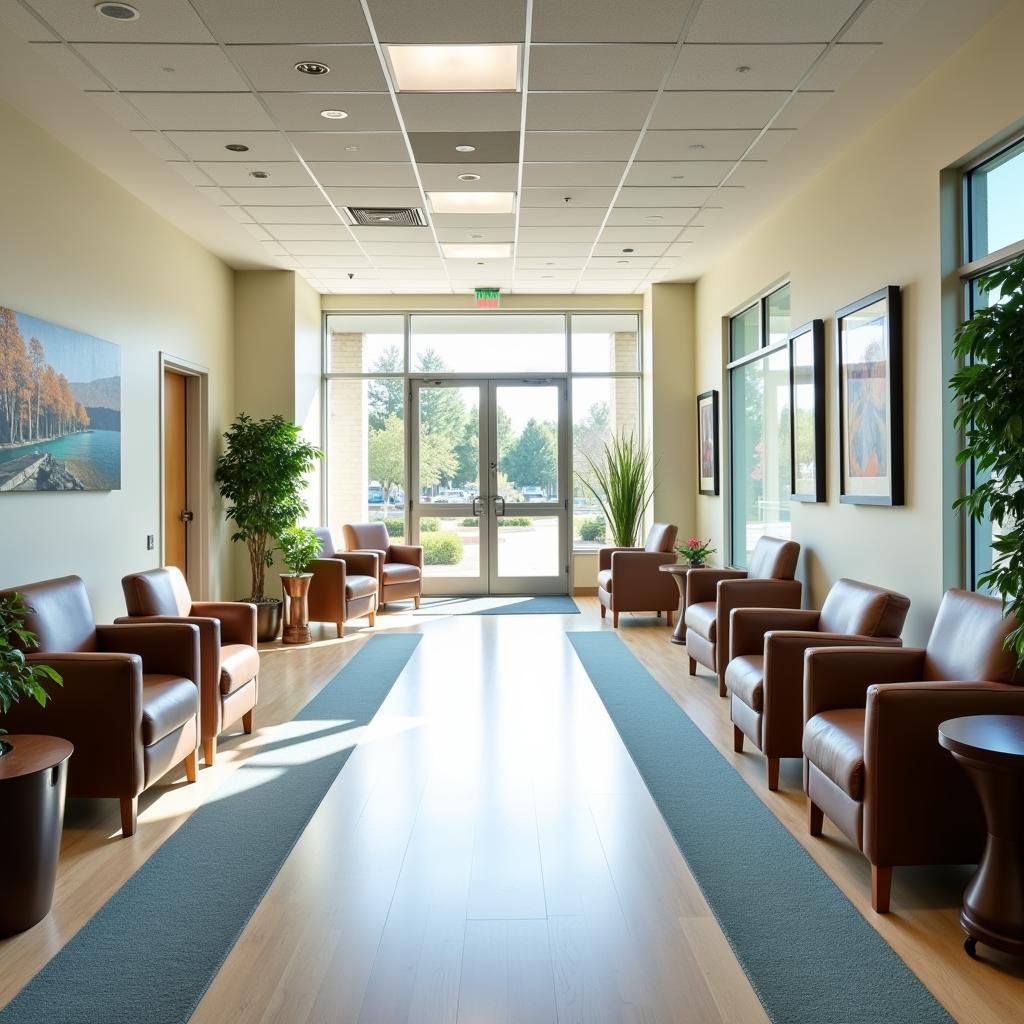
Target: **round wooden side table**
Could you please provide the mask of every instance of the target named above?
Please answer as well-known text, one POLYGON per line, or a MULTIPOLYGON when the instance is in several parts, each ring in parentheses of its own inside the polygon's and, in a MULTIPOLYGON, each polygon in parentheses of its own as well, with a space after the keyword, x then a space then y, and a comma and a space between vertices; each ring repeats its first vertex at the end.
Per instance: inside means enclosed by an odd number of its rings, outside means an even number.
POLYGON ((977 789, 985 814, 988 832, 984 854, 977 871, 965 890, 959 922, 967 936, 963 948, 973 957, 978 941, 1007 953, 1024 956, 1024 716, 982 715, 950 719, 939 726, 939 742, 965 770, 977 789))
POLYGON ((684 615, 686 595, 686 587, 687 575, 690 565, 678 564, 663 565, 659 567, 659 571, 673 576, 680 593, 680 601, 676 624, 670 640, 673 644, 685 645, 686 626, 684 620, 684 615))
POLYGON ((12 748, 0 758, 0 820, 3 824, 3 840, 0 844, 0 877, 6 881, 0 893, 0 936, 26 930, 45 917, 51 908, 59 855, 63 820, 67 765, 74 748, 70 742, 56 737, 36 735, 0 736, 12 748))

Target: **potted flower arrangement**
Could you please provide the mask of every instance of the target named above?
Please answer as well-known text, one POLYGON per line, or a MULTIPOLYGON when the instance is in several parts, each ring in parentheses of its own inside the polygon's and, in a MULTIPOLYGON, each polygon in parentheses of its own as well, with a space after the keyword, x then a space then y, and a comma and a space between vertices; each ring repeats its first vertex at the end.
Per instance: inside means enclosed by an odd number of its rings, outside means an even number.
POLYGON ((301 493, 305 479, 323 453, 302 438, 300 428, 278 415, 257 421, 241 413, 225 434, 226 447, 219 459, 215 476, 221 495, 228 503, 225 515, 236 525, 231 541, 241 541, 247 545, 251 575, 251 593, 245 600, 257 606, 257 634, 260 641, 275 640, 281 623, 281 600, 265 595, 266 570, 272 565, 276 539, 309 511, 301 493))
POLYGON ((708 557, 717 550, 711 546, 711 539, 703 541, 696 537, 691 537, 685 543, 675 548, 685 562, 686 561, 692 569, 706 566, 708 557))
POLYGON ((308 610, 307 597, 313 574, 306 571, 309 565, 321 553, 321 542, 312 529, 294 526, 284 529, 278 538, 278 547, 285 563, 292 572, 281 575, 282 585, 287 598, 287 606, 282 641, 287 644, 310 643, 311 637, 308 622, 308 610))

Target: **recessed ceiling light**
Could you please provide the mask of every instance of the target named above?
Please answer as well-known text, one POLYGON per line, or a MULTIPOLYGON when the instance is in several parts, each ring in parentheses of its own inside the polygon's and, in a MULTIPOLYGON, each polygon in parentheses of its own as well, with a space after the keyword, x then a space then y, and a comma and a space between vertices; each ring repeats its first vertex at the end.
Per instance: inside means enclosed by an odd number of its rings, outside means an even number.
POLYGON ((455 148, 457 152, 464 153, 471 153, 476 151, 476 147, 471 145, 457 145, 455 148))
POLYGON ((446 243, 441 245, 444 256, 451 259, 494 259, 507 258, 511 256, 511 243, 494 243, 480 244, 458 243, 446 243))
POLYGON ((437 214, 483 214, 487 213, 500 214, 513 213, 515 205, 515 192, 496 192, 446 191, 428 193, 432 211, 437 214))
POLYGON ((111 20, 124 21, 136 20, 140 18, 140 12, 134 7, 126 3, 116 2, 104 2, 96 5, 94 9, 98 14, 111 20))
POLYGON ((519 84, 519 44, 488 45, 387 45, 386 50, 396 87, 399 91, 445 92, 488 92, 517 91, 519 84))
POLYGON ((303 62, 299 62, 294 65, 296 71, 307 75, 316 76, 321 76, 327 74, 330 70, 329 66, 320 62, 313 61, 303 62))
POLYGON ((233 152, 248 152, 249 148, 247 145, 236 143, 225 145, 226 149, 233 152))
POLYGON ((661 215, 645 215, 645 220, 649 222, 656 222, 663 221, 664 217, 661 215))
POLYGON ((479 266, 483 266, 485 265, 485 261, 479 260, 481 261, 476 261, 476 265, 479 266))
POLYGON ((635 249, 627 247, 622 249, 623 254, 624 253, 633 253, 635 249))
POLYGON ((348 117, 348 113, 346 111, 338 109, 327 109, 320 112, 320 116, 329 119, 333 119, 340 120, 348 117))
POLYGON ((689 144, 688 149, 696 151, 702 150, 705 148, 704 144, 699 143, 689 144))
POLYGON ((479 174, 471 173, 458 174, 458 180, 466 182, 473 182, 481 180, 481 176, 479 174))
POLYGON ((161 70, 166 73, 175 73, 177 69, 172 66, 161 66, 161 70))
POLYGON ((256 170, 250 172, 250 177, 257 179, 266 179, 270 177, 269 172, 262 170, 256 170))
POLYGON ((736 72, 742 74, 747 73, 751 71, 751 67, 747 65, 741 65, 736 67, 736 72))

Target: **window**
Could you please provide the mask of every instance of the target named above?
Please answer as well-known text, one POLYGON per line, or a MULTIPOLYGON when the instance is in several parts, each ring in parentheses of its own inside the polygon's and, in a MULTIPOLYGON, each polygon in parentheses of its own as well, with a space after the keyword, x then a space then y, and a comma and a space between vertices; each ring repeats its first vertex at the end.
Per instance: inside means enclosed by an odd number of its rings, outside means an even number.
POLYGON ((768 535, 790 537, 790 457, 789 374, 787 341, 790 328, 790 292, 788 284, 761 297, 757 302, 729 319, 729 344, 731 361, 729 365, 731 481, 730 494, 730 556, 734 565, 746 566, 759 536, 768 535))
MULTIPOLYGON (((1002 300, 1000 294, 983 292, 978 278, 1024 253, 1024 140, 1019 140, 983 160, 964 174, 963 201, 964 210, 963 253, 964 265, 961 270, 964 318, 969 318, 978 310, 1002 300)), ((966 522, 967 584, 971 589, 978 589, 978 579, 992 566, 992 544, 995 527, 990 521, 976 522, 966 522)), ((971 489, 985 479, 985 471, 971 463, 966 468, 966 486, 971 489)))

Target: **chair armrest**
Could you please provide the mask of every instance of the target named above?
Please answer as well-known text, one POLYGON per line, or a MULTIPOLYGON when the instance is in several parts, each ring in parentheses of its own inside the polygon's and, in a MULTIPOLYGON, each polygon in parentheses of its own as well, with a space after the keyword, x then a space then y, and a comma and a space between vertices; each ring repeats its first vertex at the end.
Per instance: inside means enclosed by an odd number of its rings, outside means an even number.
POLYGON ((347 551, 333 557, 342 561, 346 566, 349 574, 370 576, 379 580, 381 575, 381 561, 378 553, 370 551, 347 551))
POLYGON ((806 720, 823 711, 865 706, 868 688, 875 683, 905 683, 919 678, 923 673, 925 651, 920 648, 887 648, 874 646, 870 647, 839 648, 833 647, 806 651, 804 666, 804 715, 806 720))
POLYGON ((687 584, 686 605, 709 602, 716 599, 718 583, 724 580, 739 580, 746 579, 748 573, 744 570, 719 569, 705 568, 690 568, 687 573, 687 584))
POLYGON ((354 549, 348 551, 336 553, 333 557, 336 559, 344 559, 354 555, 374 555, 377 559, 377 570, 376 574, 379 582, 382 574, 382 568, 387 559, 387 551, 376 549, 354 549))
POLYGON ((734 608, 768 608, 799 609, 803 584, 795 580, 754 579, 746 578, 726 578, 718 581, 716 603, 717 649, 720 653, 716 658, 720 683, 724 676, 731 648, 730 637, 731 613, 734 608))
POLYGON ((391 544, 389 547, 387 561, 396 563, 414 565, 422 570, 424 562, 424 548, 420 545, 391 544))
POLYGON ((783 608, 759 608, 746 607, 733 609, 731 613, 729 659, 744 655, 758 655, 763 653, 766 633, 773 630, 786 630, 816 631, 820 616, 818 611, 783 608))
MULTIPOLYGON (((183 624, 194 625, 199 631, 200 677, 192 680, 198 684, 202 683, 203 691, 212 689, 214 693, 219 693, 221 648, 222 640, 221 623, 217 618, 194 616, 183 617, 175 616, 128 616, 115 619, 115 625, 164 624, 183 624)), ((158 671, 150 667, 147 671, 158 671)))
POLYGON ((632 610, 649 605, 652 609, 673 608, 678 606, 678 589, 673 581, 657 571, 661 565, 673 564, 678 560, 675 552, 621 551, 614 551, 611 557, 611 568, 614 584, 614 605, 615 609, 632 610))
POLYGON ((97 639, 102 651, 135 654, 141 656, 143 672, 176 675, 192 680, 198 687, 201 677, 199 631, 197 625, 185 623, 166 623, 98 625, 96 629, 97 639))
POLYGON ((247 602, 210 602, 194 602, 191 609, 191 615, 210 617, 220 621, 221 642, 227 644, 245 644, 253 647, 257 647, 257 610, 254 604, 247 602))
POLYGON ((615 553, 626 552, 638 552, 644 550, 636 547, 619 547, 609 546, 598 549, 599 567, 599 571, 604 571, 612 569, 612 558, 615 553))

